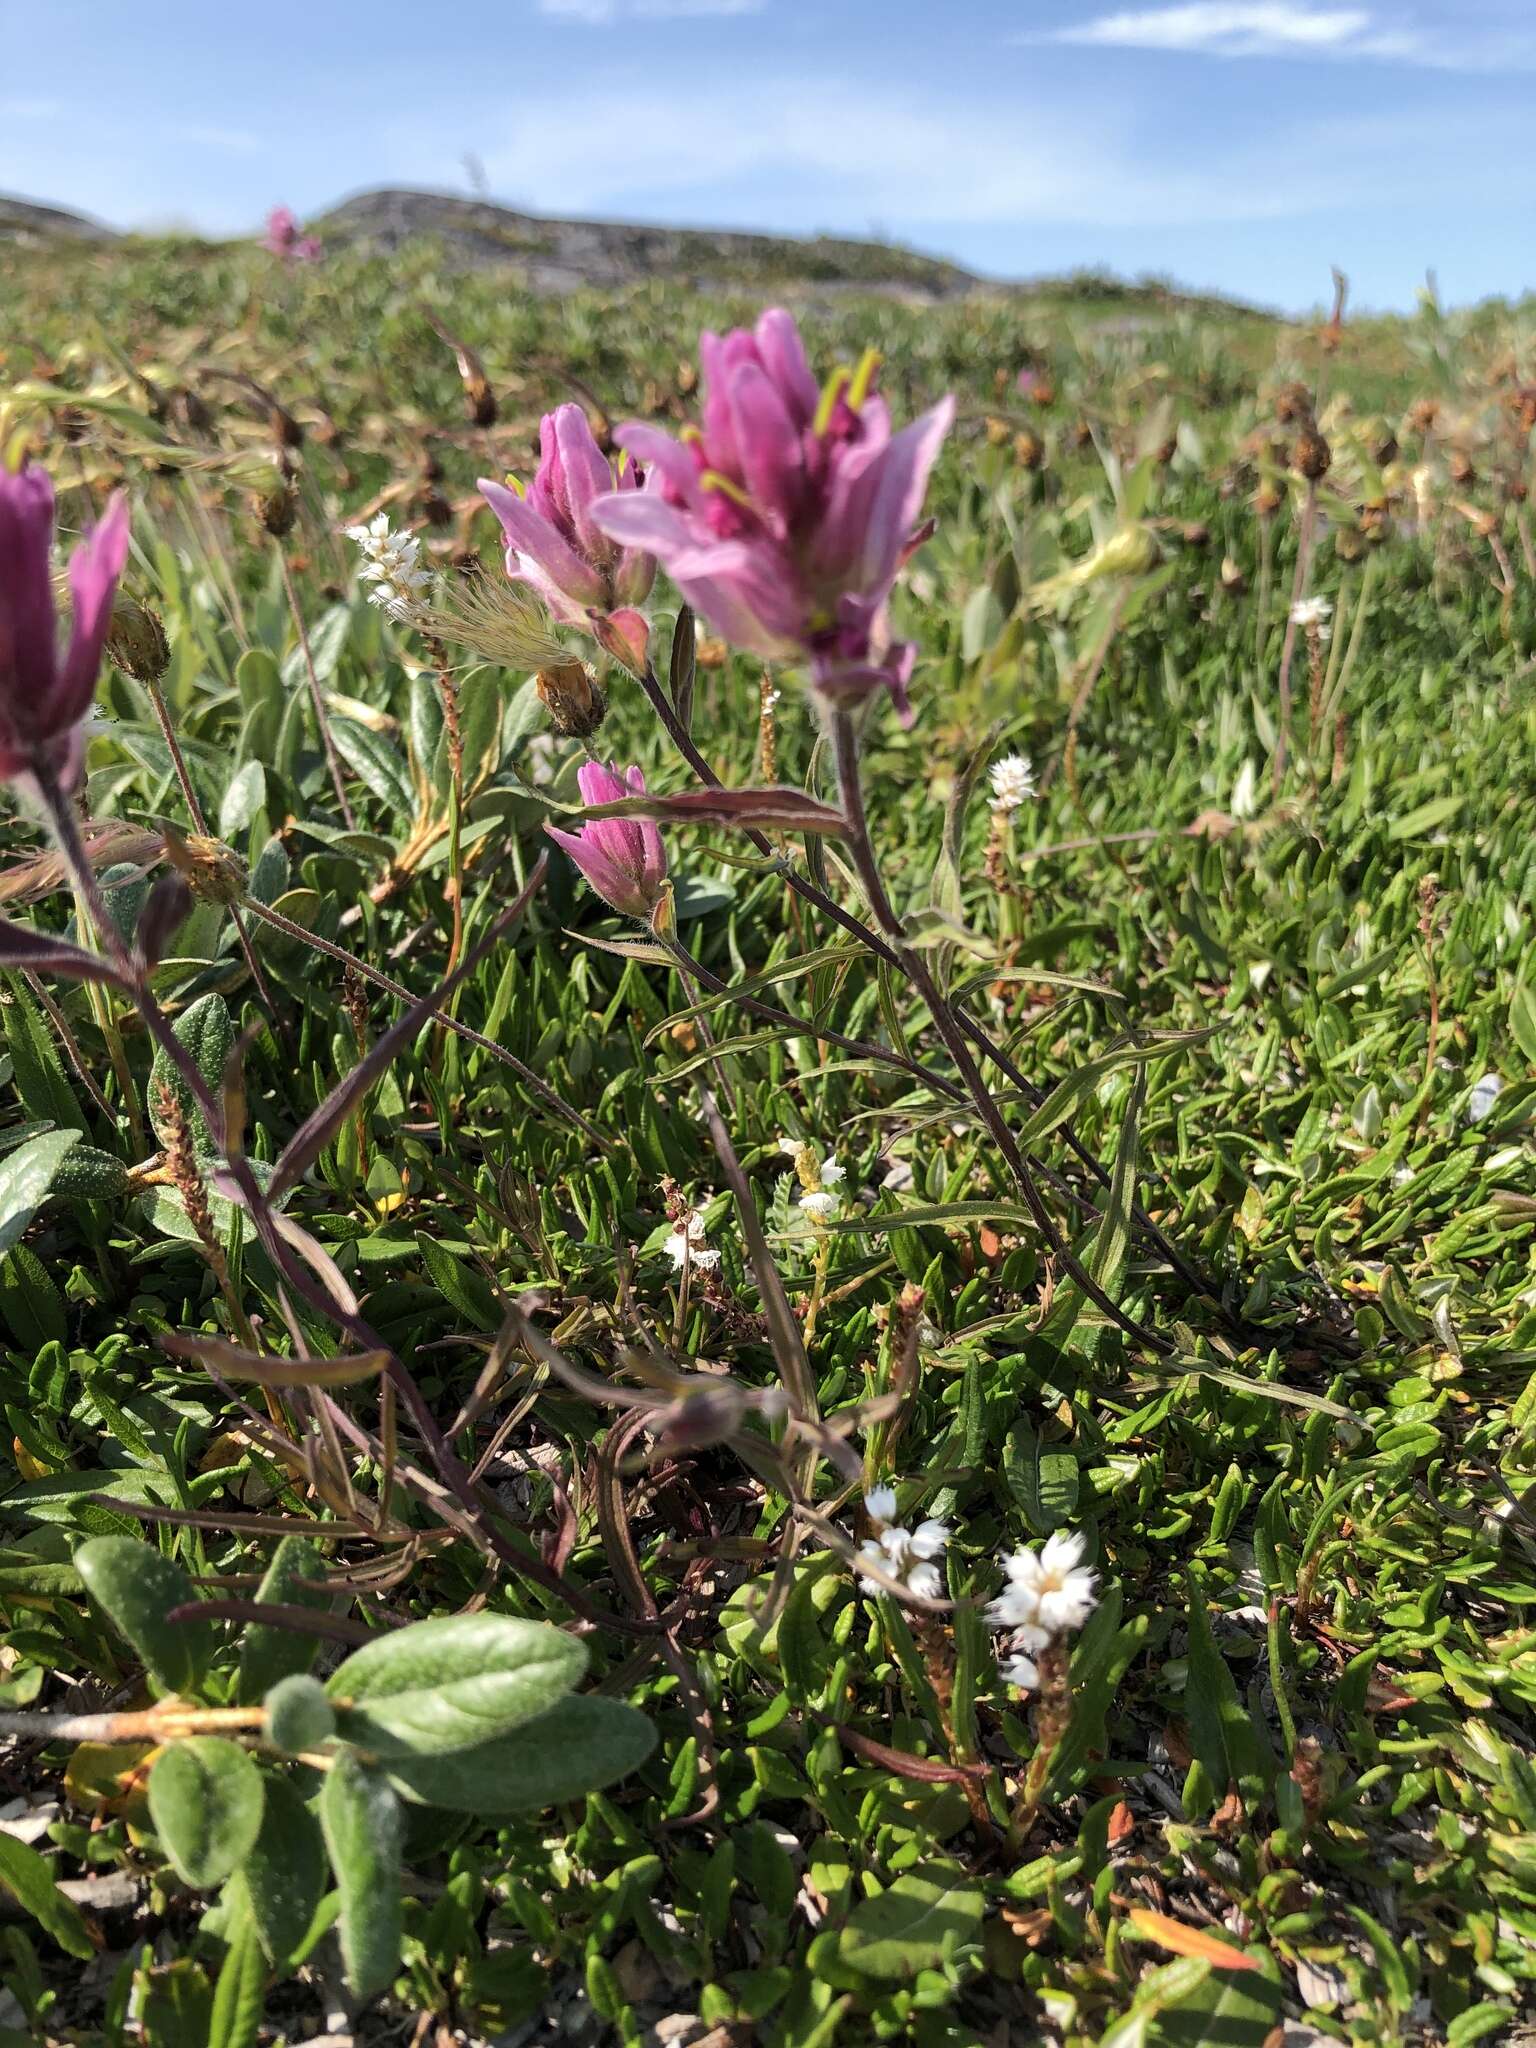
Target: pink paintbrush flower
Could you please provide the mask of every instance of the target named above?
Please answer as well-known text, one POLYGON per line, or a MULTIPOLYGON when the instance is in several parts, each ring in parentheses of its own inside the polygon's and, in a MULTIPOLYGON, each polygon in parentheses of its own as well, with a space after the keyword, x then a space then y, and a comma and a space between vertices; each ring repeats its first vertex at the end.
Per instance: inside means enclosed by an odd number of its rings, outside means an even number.
POLYGON ((268 214, 263 245, 273 254, 291 261, 312 262, 318 260, 322 252, 321 242, 312 235, 301 234, 297 220, 291 209, 285 206, 276 206, 268 214))
MULTIPOLYGON (((576 834, 546 824, 546 832, 564 849, 596 892, 622 914, 648 920, 661 898, 668 865, 659 828, 651 819, 615 818, 587 820, 576 834)), ((578 784, 584 803, 595 806, 645 794, 646 787, 641 768, 632 765, 622 777, 612 768, 588 761, 578 770, 578 784)))
POLYGON ((680 442, 645 422, 626 422, 616 433, 620 445, 652 473, 646 490, 605 495, 590 507, 590 520, 612 539, 658 556, 685 598, 727 641, 767 659, 809 659, 815 687, 833 704, 858 703, 883 685, 890 690, 904 723, 911 723, 905 694, 916 648, 889 640, 886 607, 899 567, 924 536, 917 527, 927 480, 953 415, 953 400, 947 397, 911 425, 893 434, 885 401, 873 391, 874 355, 818 388, 791 315, 775 308, 762 314, 754 330, 700 337, 705 389, 702 429, 687 430, 680 442))
POLYGON ((618 619, 621 644, 637 642, 643 656, 647 628, 636 608, 648 597, 655 575, 655 557, 642 549, 617 545, 592 519, 593 504, 615 495, 622 501, 638 495, 643 478, 632 462, 616 466, 600 451, 581 406, 567 402, 542 419, 540 429, 541 458, 533 482, 524 495, 490 479, 480 479, 479 488, 499 520, 507 538, 506 564, 509 575, 534 587, 555 619, 593 631, 595 620, 618 619))
POLYGON ((126 501, 114 495, 99 523, 73 552, 68 571, 73 603, 72 633, 66 649, 60 650, 54 607, 51 558, 54 529, 54 491, 49 475, 30 466, 14 474, 0 470, 0 777, 11 779, 45 773, 73 788, 83 764, 83 722, 92 702, 116 586, 128 553, 129 525, 126 501))

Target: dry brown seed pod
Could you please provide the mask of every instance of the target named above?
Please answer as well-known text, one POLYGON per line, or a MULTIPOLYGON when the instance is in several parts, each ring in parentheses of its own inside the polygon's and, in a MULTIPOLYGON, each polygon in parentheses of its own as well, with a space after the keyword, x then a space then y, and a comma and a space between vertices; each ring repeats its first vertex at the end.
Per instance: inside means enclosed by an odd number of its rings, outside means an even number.
POLYGON ((1331 466, 1332 454, 1328 443, 1315 426, 1307 425, 1297 436, 1294 453, 1294 465, 1301 475, 1311 481, 1316 481, 1326 474, 1331 466))
POLYGON ((536 694, 545 706, 556 731, 566 737, 588 738, 599 729, 607 713, 607 700, 591 667, 583 661, 573 660, 539 670, 535 679, 536 694))
POLYGON ((1035 471, 1044 464, 1046 449, 1040 437, 1027 428, 1015 433, 1013 440, 1013 449, 1016 461, 1027 470, 1035 471))

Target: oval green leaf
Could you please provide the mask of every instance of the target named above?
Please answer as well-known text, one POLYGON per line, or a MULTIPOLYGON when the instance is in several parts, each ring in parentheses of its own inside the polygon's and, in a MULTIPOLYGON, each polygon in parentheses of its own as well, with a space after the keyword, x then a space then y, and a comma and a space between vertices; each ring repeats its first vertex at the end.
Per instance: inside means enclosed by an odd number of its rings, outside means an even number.
POLYGON ((148 1777, 149 1812, 162 1845, 177 1874, 196 1889, 208 1889, 220 1883, 242 1864, 257 1839, 263 1816, 264 1786, 261 1773, 247 1751, 221 1737, 194 1737, 172 1743, 157 1758, 148 1777))
POLYGON ((586 1671, 587 1654, 580 1640, 548 1625, 484 1613, 441 1617, 417 1623, 367 1645, 346 1660, 330 1678, 326 1691, 338 1707, 341 1734, 364 1748, 384 1756, 445 1753, 485 1743, 533 1719, 571 1691, 586 1671))
POLYGON ((453 1753, 390 1761, 387 1767, 392 1783, 410 1800, 455 1811, 495 1816, 538 1810, 580 1797, 613 1783, 641 1764, 655 1747, 655 1730, 645 1715, 623 1703, 595 1696, 570 1697, 516 1730, 493 1741, 453 1753))
POLYGON ((166 1617, 174 1609, 197 1599, 191 1580, 178 1564, 144 1541, 129 1537, 105 1536, 88 1540, 75 1552, 75 1565, 89 1594, 119 1633, 128 1641, 161 1691, 184 1694, 195 1690, 207 1668, 216 1641, 211 1624, 193 1621, 171 1623, 166 1617))
POLYGON ((380 1772, 362 1764, 353 1751, 343 1750, 326 1776, 319 1799, 319 1819, 341 1902, 339 1938, 348 1984, 360 1999, 387 1988, 399 1966, 402 1928, 400 1873, 403 1816, 396 1794, 380 1772))

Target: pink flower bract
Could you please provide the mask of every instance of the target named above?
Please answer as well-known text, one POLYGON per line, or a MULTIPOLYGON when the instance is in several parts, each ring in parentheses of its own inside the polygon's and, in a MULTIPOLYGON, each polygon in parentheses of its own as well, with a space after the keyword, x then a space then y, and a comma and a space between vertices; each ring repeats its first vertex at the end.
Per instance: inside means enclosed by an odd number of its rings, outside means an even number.
POLYGON ((568 402, 542 418, 540 432, 541 459, 526 496, 490 479, 480 479, 479 488, 500 521, 507 540, 506 564, 509 576, 532 585, 555 618, 591 631, 594 619, 640 605, 649 593, 655 576, 655 558, 641 548, 619 546, 592 518, 593 505, 615 495, 622 502, 639 495, 641 476, 632 462, 617 468, 599 449, 581 406, 568 402))
MULTIPOLYGON (((648 819, 614 818, 586 820, 577 834, 547 824, 546 832, 565 850, 595 891, 617 911, 647 920, 660 899, 667 872, 666 854, 658 826, 648 819)), ((578 770, 578 784, 583 801, 589 805, 607 804, 646 792, 642 770, 633 765, 621 776, 612 768, 589 762, 578 770)))
POLYGON ((900 566, 923 537, 918 525, 927 479, 953 417, 950 397, 895 433, 884 400, 871 389, 874 358, 818 387, 790 314, 773 308, 752 329, 700 337, 705 390, 702 426, 676 440, 644 421, 624 423, 615 437, 651 474, 644 491, 605 495, 589 508, 590 520, 611 538, 657 555, 692 607, 735 646, 768 659, 809 659, 814 685, 831 703, 854 704, 884 685, 907 723, 906 686, 916 649, 888 638, 887 602, 900 566))
POLYGON ((68 571, 73 603, 72 631, 67 647, 60 650, 54 608, 51 555, 54 527, 54 487, 46 471, 31 466, 13 474, 0 470, 0 776, 8 779, 44 771, 71 787, 79 777, 83 754, 81 727, 92 702, 116 586, 128 552, 129 525, 126 501, 114 495, 100 521, 73 552, 68 571))

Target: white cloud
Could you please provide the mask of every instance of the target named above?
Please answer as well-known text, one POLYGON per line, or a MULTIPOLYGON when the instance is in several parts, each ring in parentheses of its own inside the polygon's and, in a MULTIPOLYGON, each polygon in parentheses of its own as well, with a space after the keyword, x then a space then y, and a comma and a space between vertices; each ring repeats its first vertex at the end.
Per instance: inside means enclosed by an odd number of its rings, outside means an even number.
MULTIPOLYGON (((862 222, 900 220, 920 233, 924 223, 1053 223, 1155 227, 1285 217, 1330 199, 1330 170, 1303 165, 1286 181, 1274 176, 1272 137, 1218 152, 1196 135, 1182 155, 1162 137, 1143 154, 1119 107, 1032 111, 1026 121, 1013 103, 946 102, 924 92, 896 93, 770 73, 756 78, 751 96, 711 91, 700 81, 648 94, 646 121, 590 128, 579 151, 569 149, 568 112, 557 102, 530 101, 507 125, 504 143, 481 148, 490 186, 535 210, 813 232, 834 219, 856 234, 862 222)), ((432 182, 446 167, 415 153, 420 143, 403 139, 401 174, 432 182)))
POLYGON ((256 153, 262 146, 261 139, 248 131, 205 124, 185 124, 177 127, 172 131, 176 139, 197 146, 219 149, 242 154, 256 153))
POLYGON ((746 16, 760 12, 765 0, 537 0, 539 11, 550 18, 588 25, 606 25, 623 20, 699 19, 746 16))
POLYGON ((1501 32, 1485 19, 1452 35, 1413 25, 1388 25, 1380 15, 1362 7, 1309 4, 1309 0, 1182 0, 1182 4, 1117 10, 1060 29, 1026 33, 1017 40, 1109 49, 1129 49, 1230 58, 1272 57, 1393 60, 1434 69, 1476 72, 1529 68, 1536 59, 1536 39, 1526 32, 1501 32))

